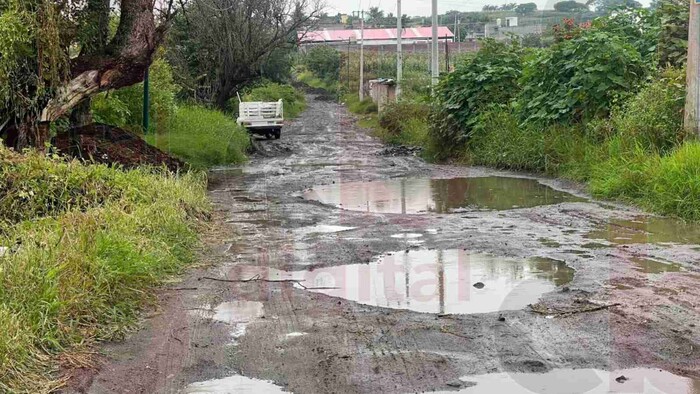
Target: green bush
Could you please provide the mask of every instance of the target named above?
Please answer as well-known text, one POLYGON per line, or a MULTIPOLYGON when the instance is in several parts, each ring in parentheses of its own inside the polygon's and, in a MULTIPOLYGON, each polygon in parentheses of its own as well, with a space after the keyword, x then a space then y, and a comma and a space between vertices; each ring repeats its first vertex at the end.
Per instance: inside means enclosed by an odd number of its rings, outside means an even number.
POLYGON ((242 163, 246 160, 246 152, 250 144, 250 139, 245 129, 241 127, 230 117, 218 111, 196 106, 183 106, 178 109, 170 126, 167 133, 147 135, 147 141, 155 146, 180 158, 191 164, 194 168, 205 169, 213 166, 242 163))
POLYGON ((0 392, 48 392, 53 386, 51 372, 56 370, 49 357, 60 352, 82 349, 98 340, 119 338, 135 326, 139 309, 154 298, 152 289, 192 260, 200 222, 206 219, 210 210, 206 197, 206 178, 200 173, 174 174, 145 169, 125 171, 103 165, 87 165, 30 152, 25 155, 16 154, 0 146, 0 168, 13 176, 11 192, 2 196, 4 207, 27 208, 30 212, 14 217, 2 217, 15 223, 0 232, 0 245, 12 247, 0 260, 0 392), (50 209, 36 209, 38 205, 44 204, 49 194, 55 201, 50 209), (93 196, 77 197, 83 192, 95 192, 93 196), (60 177, 67 178, 62 194, 60 177))
POLYGON ((681 69, 667 69, 658 78, 644 86, 639 92, 626 103, 621 111, 613 113, 611 121, 614 128, 621 136, 637 141, 644 147, 648 149, 657 149, 663 152, 673 148, 681 143, 686 139, 687 135, 683 127, 683 115, 685 100, 685 71, 681 69))
MULTIPOLYGON (((110 92, 99 94, 92 99, 92 109, 94 121, 125 128, 134 132, 142 132, 143 110, 143 82, 135 85, 110 92)), ((164 59, 158 58, 152 64, 150 70, 150 132, 164 132, 171 123, 177 108, 175 101, 175 96, 179 88, 174 82, 172 68, 164 59)))
POLYGON ((463 147, 468 138, 481 110, 490 105, 507 103, 519 93, 518 79, 521 74, 521 50, 518 46, 501 43, 491 39, 481 41, 481 48, 475 56, 458 65, 455 71, 444 76, 436 89, 430 131, 431 137, 447 156, 455 149, 463 147))
POLYGON ((607 116, 616 100, 625 95, 634 92, 638 85, 644 78, 647 70, 638 51, 624 40, 616 36, 603 32, 591 31, 574 38, 535 52, 526 60, 521 83, 523 89, 518 99, 519 114, 528 122, 540 123, 563 122, 574 122, 607 116))
POLYGON ((354 93, 350 93, 343 96, 343 101, 347 106, 350 111, 356 114, 364 115, 376 113, 378 112, 378 107, 371 98, 366 98, 360 102, 358 95, 354 93))
POLYGON ((316 46, 309 50, 303 58, 303 62, 309 70, 315 74, 318 77, 326 81, 337 81, 340 77, 341 56, 339 51, 329 46, 316 46))
POLYGON ((305 97, 303 93, 297 90, 292 85, 285 85, 269 82, 253 88, 243 96, 243 101, 277 101, 282 98, 284 105, 284 117, 290 119, 295 118, 305 109, 306 105, 305 97))

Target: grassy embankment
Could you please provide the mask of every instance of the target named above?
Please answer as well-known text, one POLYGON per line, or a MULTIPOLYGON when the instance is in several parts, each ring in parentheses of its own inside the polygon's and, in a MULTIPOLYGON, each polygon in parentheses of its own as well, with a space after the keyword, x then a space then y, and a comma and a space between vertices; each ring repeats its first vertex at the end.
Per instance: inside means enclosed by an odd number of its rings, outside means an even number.
POLYGON ((0 392, 45 392, 61 384, 53 374, 59 364, 81 363, 85 351, 97 341, 118 338, 135 326, 138 312, 153 299, 153 289, 192 261, 194 248, 198 245, 197 232, 209 216, 210 206, 206 198, 206 179, 201 173, 171 174, 155 169, 122 170, 101 165, 88 165, 55 157, 51 158, 36 153, 18 154, 0 146, 0 246, 4 247, 0 261, 0 392))

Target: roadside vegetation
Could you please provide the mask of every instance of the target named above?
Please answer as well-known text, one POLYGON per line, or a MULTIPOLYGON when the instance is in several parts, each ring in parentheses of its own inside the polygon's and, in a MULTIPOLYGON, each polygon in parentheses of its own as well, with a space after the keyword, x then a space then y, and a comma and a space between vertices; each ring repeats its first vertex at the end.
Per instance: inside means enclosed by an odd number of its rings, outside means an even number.
MULTIPOLYGON (((665 0, 654 9, 620 9, 583 24, 567 18, 548 32, 545 48, 524 47, 516 40, 505 42, 482 40, 478 53, 462 56, 451 73, 444 73, 434 94, 430 95, 426 70, 417 71, 423 84, 414 85, 409 70, 402 100, 376 115, 363 115, 360 124, 374 128, 379 137, 391 143, 421 146, 427 160, 452 161, 508 169, 538 172, 586 182, 594 196, 632 202, 654 211, 700 221, 700 142, 683 130, 682 123, 685 94, 685 63, 688 3, 676 0, 665 0)), ((362 114, 364 106, 356 100, 359 81, 347 81, 343 89, 341 76, 334 89, 347 94, 343 100, 353 112, 362 114)), ((394 77, 393 62, 386 68, 370 56, 366 63, 368 79, 374 76, 394 77)), ((322 74, 305 64, 311 77, 323 80, 322 74)), ((354 63, 351 57, 349 64, 341 64, 341 70, 354 63)), ((409 65, 412 54, 406 54, 409 65)))
POLYGON ((223 10, 210 0, 164 3, 141 0, 73 2, 68 8, 61 1, 0 1, 0 392, 51 392, 65 383, 58 367, 92 367, 95 343, 120 338, 137 327, 138 313, 153 304, 156 287, 171 280, 192 262, 211 213, 206 193, 208 167, 244 163, 251 142, 247 132, 236 124, 237 91, 248 100, 284 100, 287 118, 296 117, 305 107, 304 96, 289 84, 295 44, 287 38, 319 12, 310 2, 275 1, 235 2, 223 10), (163 167, 137 167, 140 162, 157 162, 165 155, 139 160, 156 150, 140 149, 139 138, 188 163, 176 174, 163 167), (143 131, 144 76, 147 69, 150 77, 149 129, 143 131), (94 122, 124 129, 132 133, 126 143, 108 127, 84 127, 94 122), (124 155, 100 155, 99 160, 109 164, 94 164, 91 155, 99 145, 124 155), (63 152, 50 144, 57 140, 70 141, 63 152), (292 16, 279 10, 297 7, 306 11, 292 16), (244 32, 234 26, 249 26, 244 32))
POLYGON ((77 362, 95 341, 120 338, 135 326, 138 312, 153 300, 153 289, 191 261, 198 241, 198 234, 208 217, 210 207, 205 195, 206 177, 196 173, 175 175, 159 169, 138 169, 128 171, 33 153, 19 154, 0 146, 0 275, 0 392, 44 392, 60 384, 51 374, 55 369, 58 353, 68 366, 74 358, 77 362))

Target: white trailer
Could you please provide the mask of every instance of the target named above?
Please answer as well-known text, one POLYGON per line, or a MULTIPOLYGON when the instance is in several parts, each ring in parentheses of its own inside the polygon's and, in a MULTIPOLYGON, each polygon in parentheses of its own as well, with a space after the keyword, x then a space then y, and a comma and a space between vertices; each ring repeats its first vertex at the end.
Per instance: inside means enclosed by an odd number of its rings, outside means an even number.
POLYGON ((239 95, 239 116, 236 122, 247 129, 250 133, 264 136, 267 138, 274 138, 279 140, 284 119, 283 116, 283 102, 281 99, 276 102, 242 102, 239 95))

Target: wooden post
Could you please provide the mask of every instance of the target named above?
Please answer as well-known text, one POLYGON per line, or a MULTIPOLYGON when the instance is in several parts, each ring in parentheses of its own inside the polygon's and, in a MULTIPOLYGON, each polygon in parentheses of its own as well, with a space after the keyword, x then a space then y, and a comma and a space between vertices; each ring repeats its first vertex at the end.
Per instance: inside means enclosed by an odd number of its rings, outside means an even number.
POLYGON ((700 77, 700 4, 695 0, 690 0, 690 9, 688 39, 687 65, 686 98, 684 118, 684 126, 687 131, 696 134, 700 134, 700 85, 699 81, 700 77))

